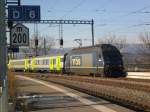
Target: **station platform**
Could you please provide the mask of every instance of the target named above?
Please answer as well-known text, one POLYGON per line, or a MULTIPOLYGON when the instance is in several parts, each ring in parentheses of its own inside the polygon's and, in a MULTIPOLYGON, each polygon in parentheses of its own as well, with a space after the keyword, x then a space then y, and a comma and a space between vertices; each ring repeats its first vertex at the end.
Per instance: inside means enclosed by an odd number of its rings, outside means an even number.
POLYGON ((18 99, 23 99, 25 102, 26 108, 25 106, 26 111, 35 112, 135 112, 132 110, 130 110, 124 107, 112 103, 96 97, 91 96, 87 94, 83 93, 77 91, 60 85, 49 82, 43 81, 37 79, 33 79, 28 77, 20 76, 16 76, 17 89, 17 93, 18 99))
POLYGON ((127 78, 131 78, 144 79, 148 79, 149 81, 150 77, 150 72, 128 72, 127 78))

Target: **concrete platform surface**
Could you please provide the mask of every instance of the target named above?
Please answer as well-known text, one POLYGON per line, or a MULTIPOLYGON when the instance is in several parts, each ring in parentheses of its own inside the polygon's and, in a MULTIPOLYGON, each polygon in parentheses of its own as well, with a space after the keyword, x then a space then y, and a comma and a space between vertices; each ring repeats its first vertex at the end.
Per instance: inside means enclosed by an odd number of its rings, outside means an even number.
POLYGON ((150 72, 128 72, 127 78, 132 78, 145 79, 150 79, 150 72))
POLYGON ((106 101, 102 99, 91 96, 63 86, 49 82, 39 80, 26 77, 22 76, 16 76, 17 81, 16 82, 18 86, 17 91, 18 97, 26 99, 28 111, 33 112, 134 112, 134 111, 110 102, 106 101))

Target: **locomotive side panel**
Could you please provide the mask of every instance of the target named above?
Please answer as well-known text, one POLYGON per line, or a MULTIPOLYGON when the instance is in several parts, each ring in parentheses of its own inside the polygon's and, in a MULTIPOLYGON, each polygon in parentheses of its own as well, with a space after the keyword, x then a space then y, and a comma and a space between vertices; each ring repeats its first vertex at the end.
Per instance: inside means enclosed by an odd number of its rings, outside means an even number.
POLYGON ((67 66, 64 68, 68 70, 66 71, 76 74, 84 75, 95 74, 102 74, 99 72, 103 71, 103 69, 102 71, 103 67, 98 66, 103 64, 100 64, 101 62, 100 63, 98 62, 99 58, 99 53, 101 53, 97 51, 101 49, 100 48, 94 47, 89 47, 91 48, 84 49, 80 49, 74 50, 70 53, 68 54, 66 58, 66 62, 65 65, 67 66))
POLYGON ((80 74, 85 75, 96 72, 95 70, 96 70, 94 66, 93 60, 94 54, 90 53, 88 54, 78 54, 70 56, 70 71, 76 74, 80 74))

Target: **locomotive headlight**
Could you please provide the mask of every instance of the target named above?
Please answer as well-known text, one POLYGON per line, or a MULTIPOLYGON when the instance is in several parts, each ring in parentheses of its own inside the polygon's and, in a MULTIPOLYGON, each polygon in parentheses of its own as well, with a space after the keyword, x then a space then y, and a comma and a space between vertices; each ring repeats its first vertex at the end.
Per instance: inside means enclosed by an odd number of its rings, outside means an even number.
POLYGON ((98 62, 99 60, 99 62, 103 60, 99 59, 98 62))

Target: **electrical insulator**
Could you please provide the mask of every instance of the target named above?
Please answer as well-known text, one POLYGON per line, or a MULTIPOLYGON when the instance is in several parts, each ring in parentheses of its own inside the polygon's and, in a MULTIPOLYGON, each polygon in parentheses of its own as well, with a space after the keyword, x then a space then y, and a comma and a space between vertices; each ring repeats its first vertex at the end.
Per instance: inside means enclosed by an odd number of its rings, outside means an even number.
POLYGON ((35 39, 35 46, 38 46, 38 39, 35 39))
POLYGON ((60 45, 63 46, 63 39, 60 39, 60 45))

